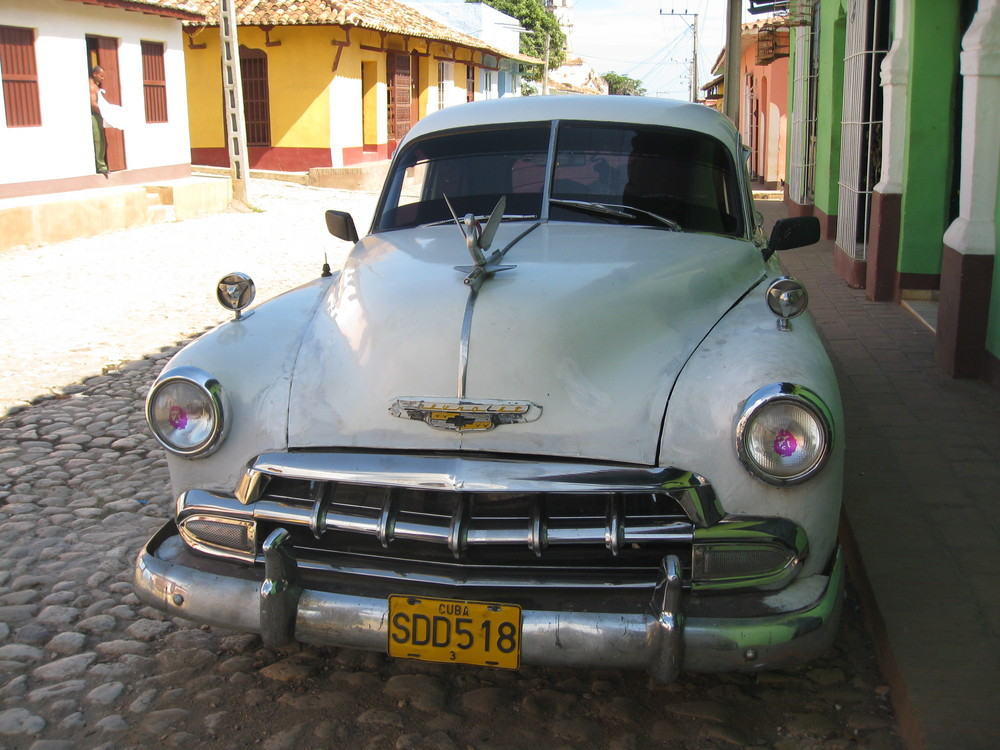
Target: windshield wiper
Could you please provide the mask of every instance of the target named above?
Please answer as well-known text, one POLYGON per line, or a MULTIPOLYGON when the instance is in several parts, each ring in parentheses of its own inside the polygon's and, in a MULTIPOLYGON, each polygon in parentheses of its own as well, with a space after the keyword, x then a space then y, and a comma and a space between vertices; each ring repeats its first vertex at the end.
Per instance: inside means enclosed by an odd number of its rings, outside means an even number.
MULTIPOLYGON (((505 214, 499 219, 502 221, 527 220, 537 219, 538 215, 505 214)), ((426 227, 439 226, 454 223, 454 220, 449 218, 420 225, 426 227)), ((478 221, 485 221, 489 219, 490 215, 477 215, 473 217, 478 221)))
POLYGON ((636 214, 651 218, 661 225, 678 232, 683 231, 679 223, 650 211, 632 206, 565 199, 552 198, 549 203, 564 207, 579 210, 597 215, 608 216, 624 219, 633 220, 637 218, 636 214))

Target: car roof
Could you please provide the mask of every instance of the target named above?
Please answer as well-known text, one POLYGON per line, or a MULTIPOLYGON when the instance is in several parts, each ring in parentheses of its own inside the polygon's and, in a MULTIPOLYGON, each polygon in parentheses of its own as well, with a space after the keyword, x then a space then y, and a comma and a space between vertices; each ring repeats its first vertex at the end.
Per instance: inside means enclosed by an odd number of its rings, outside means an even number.
POLYGON ((439 131, 495 124, 540 121, 564 120, 655 125, 687 129, 712 135, 737 152, 739 147, 739 136, 727 117, 706 106, 652 97, 612 96, 558 95, 520 97, 474 102, 452 106, 430 114, 419 121, 409 132, 403 142, 439 131))

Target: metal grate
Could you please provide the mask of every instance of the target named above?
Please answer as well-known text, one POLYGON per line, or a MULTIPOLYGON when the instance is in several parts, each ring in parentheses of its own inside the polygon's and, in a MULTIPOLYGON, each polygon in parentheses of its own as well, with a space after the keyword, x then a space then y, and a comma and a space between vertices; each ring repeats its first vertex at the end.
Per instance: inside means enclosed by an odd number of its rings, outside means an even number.
POLYGON ((240 62, 242 73, 243 96, 247 144, 249 146, 271 146, 269 95, 268 62, 266 53, 260 50, 250 49, 241 45, 240 50, 240 62))
POLYGON ((848 12, 844 72, 844 86, 839 187, 839 216, 836 243, 848 256, 857 261, 866 261, 872 192, 878 180, 881 156, 882 96, 879 73, 881 62, 887 52, 888 37, 887 30, 887 0, 851 0, 848 12))
POLYGON ((812 205, 814 198, 816 122, 817 102, 816 90, 818 75, 818 30, 814 23, 811 27, 796 29, 794 36, 794 57, 790 139, 788 179, 788 197, 800 205, 812 205))

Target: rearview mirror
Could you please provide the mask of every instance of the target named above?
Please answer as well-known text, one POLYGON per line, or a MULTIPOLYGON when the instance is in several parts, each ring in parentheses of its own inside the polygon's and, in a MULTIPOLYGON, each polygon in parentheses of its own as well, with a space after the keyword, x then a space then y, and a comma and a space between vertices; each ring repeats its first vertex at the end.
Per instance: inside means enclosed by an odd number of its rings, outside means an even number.
POLYGON ((332 235, 346 241, 356 243, 359 238, 353 219, 350 213, 341 211, 330 210, 325 211, 325 217, 328 230, 332 235))
POLYGON ((779 219, 773 227, 768 244, 770 252, 795 248, 814 244, 820 240, 820 227, 819 220, 812 216, 804 216, 779 219))

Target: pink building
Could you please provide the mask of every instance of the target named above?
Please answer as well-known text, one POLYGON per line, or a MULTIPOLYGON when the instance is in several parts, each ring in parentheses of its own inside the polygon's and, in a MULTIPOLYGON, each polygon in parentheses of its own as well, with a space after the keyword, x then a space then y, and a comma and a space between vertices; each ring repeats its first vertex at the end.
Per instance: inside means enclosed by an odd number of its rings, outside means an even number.
MULTIPOLYGON (((788 74, 789 32, 779 19, 772 18, 743 24, 742 31, 740 87, 742 99, 740 110, 740 131, 744 142, 751 150, 748 166, 752 177, 769 189, 777 189, 783 185, 785 176, 788 97, 788 74)), ((722 78, 725 68, 725 49, 712 69, 717 78, 702 87, 706 104, 712 105, 721 95, 725 83, 722 78)))

